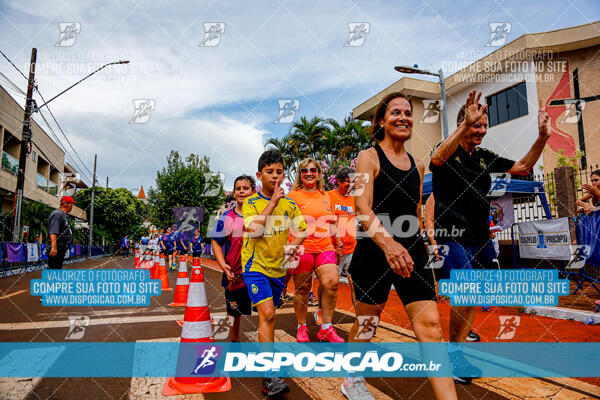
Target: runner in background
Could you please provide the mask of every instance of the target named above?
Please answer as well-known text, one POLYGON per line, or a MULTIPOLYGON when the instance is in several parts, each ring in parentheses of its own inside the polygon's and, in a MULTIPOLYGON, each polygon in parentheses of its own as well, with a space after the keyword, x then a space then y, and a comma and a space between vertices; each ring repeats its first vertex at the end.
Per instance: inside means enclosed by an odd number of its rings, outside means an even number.
POLYGON ((194 232, 194 236, 190 239, 189 244, 189 251, 192 255, 193 258, 200 257, 202 257, 202 253, 204 252, 204 243, 200 235, 200 233, 199 229, 195 229, 194 232))
POLYGON ((145 235, 141 237, 139 243, 141 251, 142 256, 145 256, 146 253, 149 249, 149 243, 150 239, 145 233, 145 235))
POLYGON ((129 254, 129 252, 130 242, 127 233, 122 239, 121 243, 122 257, 123 258, 127 258, 129 254))
POLYGON ((172 265, 173 254, 175 249, 175 243, 173 239, 172 231, 170 226, 165 229, 165 233, 160 236, 159 245, 161 253, 164 254, 165 258, 166 265, 168 266, 172 265))
POLYGON ((234 182, 233 195, 237 203, 235 207, 223 213, 209 235, 217 263, 223 272, 222 282, 221 283, 224 288, 227 312, 229 316, 233 317, 233 322, 229 331, 231 342, 240 342, 240 327, 242 315, 251 315, 252 308, 247 289, 242 276, 241 253, 243 242, 243 235, 244 225, 242 207, 244 200, 255 192, 255 180, 249 175, 240 175, 234 182))
MULTIPOLYGON (((407 152, 405 142, 411 138, 413 122, 411 101, 402 93, 391 93, 384 97, 377 106, 372 122, 374 139, 378 142, 375 146, 359 153, 356 171, 358 177, 369 177, 360 181, 355 199, 361 230, 349 270, 352 277, 356 299, 355 307, 357 318, 350 331, 349 340, 359 342, 369 342, 373 335, 364 335, 366 323, 379 321, 389 295, 392 285, 403 304, 407 313, 417 340, 424 343, 444 343, 432 272, 426 269, 428 254, 422 235, 421 212, 421 200, 424 165, 407 152), (398 220, 406 221, 399 230, 388 231, 387 226, 396 227, 398 220)), ((348 399, 373 399, 363 377, 347 377, 340 390, 348 399)), ((429 377, 435 399, 457 400, 455 385, 451 377, 429 377)), ((422 353, 422 359, 437 362, 447 366, 449 362, 446 353, 429 354, 425 349, 422 353)), ((368 331, 375 332, 375 323, 368 331)))
POLYGON ((183 233, 177 230, 176 225, 173 225, 172 232, 172 238, 174 242, 174 248, 172 264, 168 264, 168 271, 172 272, 177 270, 177 266, 179 262, 179 256, 183 251, 182 241, 183 233))
POLYGON ((322 341, 340 343, 345 341, 337 333, 331 324, 336 304, 339 280, 337 266, 343 255, 343 245, 341 240, 337 235, 337 225, 332 211, 330 198, 324 191, 323 176, 320 164, 312 159, 308 158, 300 162, 296 179, 293 189, 288 195, 297 205, 307 223, 307 236, 303 243, 304 253, 300 258, 299 266, 290 270, 294 283, 295 290, 294 297, 294 307, 298 323, 297 342, 310 342, 306 320, 309 293, 312 286, 313 273, 315 273, 322 288, 322 302, 323 316, 317 338, 322 341))

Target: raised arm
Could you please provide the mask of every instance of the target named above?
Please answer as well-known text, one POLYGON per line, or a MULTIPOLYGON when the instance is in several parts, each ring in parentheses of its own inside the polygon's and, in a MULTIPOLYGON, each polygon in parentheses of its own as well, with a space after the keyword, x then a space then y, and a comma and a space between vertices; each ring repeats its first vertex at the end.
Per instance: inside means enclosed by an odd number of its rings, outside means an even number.
POLYGON ((476 91, 474 90, 469 93, 465 106, 465 118, 453 133, 440 144, 431 156, 431 163, 437 166, 442 166, 454 153, 460 144, 463 135, 469 131, 470 127, 478 121, 485 112, 488 104, 480 106, 479 101, 481 96, 481 92, 476 95, 475 97, 476 91))
POLYGON ((538 137, 526 155, 520 160, 516 162, 508 172, 513 175, 527 175, 531 171, 541 155, 546 143, 551 135, 551 130, 550 125, 551 119, 543 106, 541 100, 540 101, 538 115, 538 137))

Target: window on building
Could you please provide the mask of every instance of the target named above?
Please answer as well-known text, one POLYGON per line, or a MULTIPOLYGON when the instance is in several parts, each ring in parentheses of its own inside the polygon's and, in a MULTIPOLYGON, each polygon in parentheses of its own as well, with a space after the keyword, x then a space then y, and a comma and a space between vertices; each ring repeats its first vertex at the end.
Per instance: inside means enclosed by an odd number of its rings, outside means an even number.
POLYGON ((36 159, 36 152, 34 151, 32 151, 32 161, 35 161, 36 159))
POLYGON ((514 86, 497 93, 486 98, 488 106, 489 126, 490 127, 509 121, 528 114, 528 109, 526 87, 525 81, 514 86))

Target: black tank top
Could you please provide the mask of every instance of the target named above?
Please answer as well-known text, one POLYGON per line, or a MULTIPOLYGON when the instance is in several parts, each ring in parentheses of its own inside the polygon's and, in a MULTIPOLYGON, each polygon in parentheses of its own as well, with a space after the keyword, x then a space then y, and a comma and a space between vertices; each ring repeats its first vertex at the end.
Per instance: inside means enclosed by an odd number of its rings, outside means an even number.
POLYGON ((420 198, 420 175, 412 156, 407 153, 411 163, 410 169, 404 170, 397 168, 389 161, 381 147, 377 144, 375 148, 379 157, 380 171, 374 182, 373 205, 373 211, 380 219, 386 229, 400 242, 411 241, 421 239, 417 213, 417 208, 420 198), (383 220, 389 215, 389 225, 383 220))

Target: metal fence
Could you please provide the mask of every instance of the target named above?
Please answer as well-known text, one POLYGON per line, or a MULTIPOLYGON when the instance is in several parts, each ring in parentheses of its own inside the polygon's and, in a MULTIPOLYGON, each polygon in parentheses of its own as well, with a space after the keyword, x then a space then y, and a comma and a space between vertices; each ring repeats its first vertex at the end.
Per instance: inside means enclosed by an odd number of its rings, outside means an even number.
MULTIPOLYGON (((47 245, 43 244, 33 244, 37 248, 36 257, 32 257, 29 251, 28 244, 24 243, 0 242, 0 278, 13 275, 27 272, 31 272, 47 268, 47 256, 46 251, 47 245)), ((88 246, 76 244, 70 246, 65 258, 64 265, 87 258, 88 246)), ((115 249, 114 246, 91 246, 91 258, 95 258, 107 256, 113 254, 115 249)), ((29 247, 31 247, 32 243, 29 243, 29 247)))
MULTIPOLYGON (((535 195, 529 195, 513 194, 513 202, 515 223, 542 220, 546 218, 539 196, 535 195)), ((536 181, 543 183, 548 201, 552 218, 557 218, 556 189, 554 178, 554 171, 549 173, 536 175, 530 175, 526 177, 513 177, 513 179, 520 179, 536 181)), ((582 184, 591 184, 590 175, 595 171, 599 169, 598 163, 594 166, 591 166, 585 170, 580 168, 575 172, 575 188, 577 197, 582 197, 585 193, 582 188, 582 184)), ((497 236, 499 240, 511 240, 511 234, 509 229, 504 231, 499 232, 497 236)))

